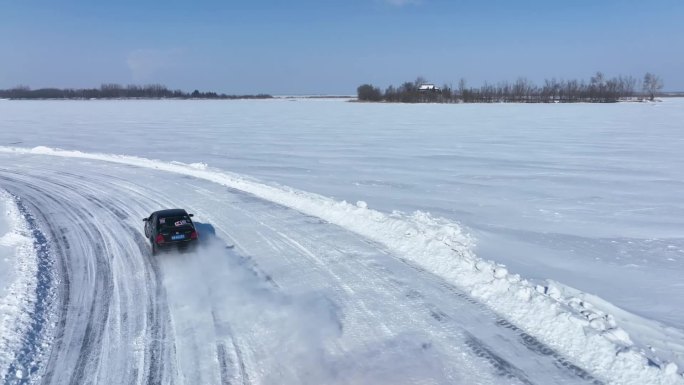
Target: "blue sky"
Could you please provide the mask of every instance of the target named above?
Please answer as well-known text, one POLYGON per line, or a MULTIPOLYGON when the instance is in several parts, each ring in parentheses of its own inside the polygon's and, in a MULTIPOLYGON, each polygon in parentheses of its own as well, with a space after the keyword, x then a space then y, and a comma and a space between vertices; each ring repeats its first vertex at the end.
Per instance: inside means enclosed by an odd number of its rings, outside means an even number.
POLYGON ((332 0, 280 1, 270 0, 238 1, 221 0, 169 1, 0 0, 0 89, 23 85, 33 87, 98 87, 101 83, 142 84, 158 83, 187 91, 195 89, 232 93, 311 94, 352 94, 362 82, 384 87, 422 77, 439 84, 457 84, 462 77, 472 86, 525 77, 539 84, 546 78, 586 79, 599 70, 610 76, 627 74, 641 79, 647 70, 663 78, 666 90, 684 90, 684 0, 595 0, 537 1, 471 0, 332 0))

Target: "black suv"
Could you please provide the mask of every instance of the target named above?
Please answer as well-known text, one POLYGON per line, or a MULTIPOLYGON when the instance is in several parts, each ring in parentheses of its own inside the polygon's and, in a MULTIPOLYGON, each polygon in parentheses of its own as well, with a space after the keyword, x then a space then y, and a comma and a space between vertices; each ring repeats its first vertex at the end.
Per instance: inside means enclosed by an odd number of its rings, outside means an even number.
POLYGON ((152 254, 154 255, 162 248, 173 245, 182 246, 186 246, 196 244, 198 240, 198 234, 192 221, 193 214, 189 214, 183 209, 168 209, 154 212, 147 218, 142 219, 145 223, 145 235, 150 241, 152 245, 152 254))

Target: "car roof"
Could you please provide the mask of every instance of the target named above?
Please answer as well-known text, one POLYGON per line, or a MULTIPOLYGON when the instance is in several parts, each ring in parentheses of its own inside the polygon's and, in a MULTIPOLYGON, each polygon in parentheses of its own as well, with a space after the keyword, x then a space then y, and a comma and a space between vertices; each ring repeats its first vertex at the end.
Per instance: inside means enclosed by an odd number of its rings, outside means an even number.
POLYGON ((155 214, 159 217, 183 216, 187 216, 189 214, 183 209, 168 209, 164 210, 160 210, 153 213, 154 214, 155 214))

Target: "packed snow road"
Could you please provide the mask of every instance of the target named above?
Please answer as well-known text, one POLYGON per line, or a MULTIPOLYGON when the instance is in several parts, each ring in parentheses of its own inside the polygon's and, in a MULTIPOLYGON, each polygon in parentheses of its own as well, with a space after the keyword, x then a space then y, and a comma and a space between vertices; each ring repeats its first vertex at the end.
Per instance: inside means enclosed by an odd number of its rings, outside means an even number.
POLYGON ((32 322, 13 330, 20 335, 0 347, 12 350, 11 359, 1 362, 5 383, 79 384, 84 383, 258 383, 367 383, 548 384, 603 383, 598 379, 442 279, 403 261, 384 247, 330 223, 240 191, 189 176, 100 161, 22 154, 0 154, 0 186, 11 194, 37 243, 37 295, 30 301, 32 322), (196 214, 202 245, 196 252, 172 252, 153 256, 142 232, 142 219, 153 210, 180 206, 196 214))

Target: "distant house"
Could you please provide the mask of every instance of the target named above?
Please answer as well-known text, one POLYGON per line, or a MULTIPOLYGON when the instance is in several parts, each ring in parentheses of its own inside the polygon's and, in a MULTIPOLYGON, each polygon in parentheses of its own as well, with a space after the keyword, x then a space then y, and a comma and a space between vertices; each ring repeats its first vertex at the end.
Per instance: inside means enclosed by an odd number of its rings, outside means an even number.
POLYGON ((439 91, 440 89, 433 84, 421 84, 418 88, 419 91, 439 91))

